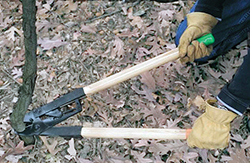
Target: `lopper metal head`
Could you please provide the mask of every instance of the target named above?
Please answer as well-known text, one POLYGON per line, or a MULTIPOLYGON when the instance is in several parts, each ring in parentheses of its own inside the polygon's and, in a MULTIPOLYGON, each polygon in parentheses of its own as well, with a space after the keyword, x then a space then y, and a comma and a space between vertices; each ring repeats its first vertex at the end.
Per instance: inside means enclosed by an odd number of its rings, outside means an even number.
POLYGON ((24 122, 26 126, 25 130, 22 132, 18 132, 16 133, 22 136, 34 136, 41 135, 48 136, 77 137, 77 135, 71 135, 74 133, 78 132, 79 127, 75 126, 77 128, 71 127, 73 126, 67 127, 55 127, 57 124, 78 113, 82 111, 82 106, 80 100, 81 98, 85 97, 85 94, 82 88, 79 88, 69 93, 64 95, 53 101, 47 104, 33 110, 27 113, 24 118, 24 122), (71 103, 75 103, 75 106, 70 105, 68 104, 73 104, 71 103), (68 136, 67 133, 72 133, 68 136))

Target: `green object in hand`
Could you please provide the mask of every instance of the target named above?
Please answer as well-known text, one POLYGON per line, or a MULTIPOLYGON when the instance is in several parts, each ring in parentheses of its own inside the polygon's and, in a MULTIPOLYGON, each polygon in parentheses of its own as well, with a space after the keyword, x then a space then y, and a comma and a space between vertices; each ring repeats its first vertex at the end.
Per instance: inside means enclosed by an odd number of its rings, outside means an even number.
POLYGON ((212 34, 210 33, 208 34, 203 36, 197 39, 197 41, 201 43, 202 42, 207 46, 213 44, 215 40, 212 34))

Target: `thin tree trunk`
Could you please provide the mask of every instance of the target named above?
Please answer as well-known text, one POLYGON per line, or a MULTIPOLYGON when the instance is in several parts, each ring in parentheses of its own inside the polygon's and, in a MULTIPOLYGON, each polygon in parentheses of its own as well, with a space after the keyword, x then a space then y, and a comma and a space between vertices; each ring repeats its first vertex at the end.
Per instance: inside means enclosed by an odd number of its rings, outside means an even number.
POLYGON ((17 131, 20 132, 24 131, 25 127, 25 125, 23 122, 24 117, 29 105, 30 105, 32 98, 33 93, 35 86, 36 76, 37 70, 36 49, 37 51, 37 39, 35 21, 36 23, 36 0, 22 0, 23 16, 23 25, 22 23, 24 33, 25 55, 25 63, 23 71, 23 83, 21 87, 19 89, 19 95, 18 100, 13 109, 13 111, 10 117, 12 127, 17 131))

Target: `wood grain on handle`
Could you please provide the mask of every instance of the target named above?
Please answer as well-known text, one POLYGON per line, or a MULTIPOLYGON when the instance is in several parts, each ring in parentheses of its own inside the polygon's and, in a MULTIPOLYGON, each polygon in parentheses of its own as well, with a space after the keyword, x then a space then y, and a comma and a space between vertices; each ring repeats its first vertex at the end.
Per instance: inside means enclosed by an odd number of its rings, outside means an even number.
POLYGON ((172 50, 162 54, 158 56, 136 65, 127 69, 123 70, 120 72, 103 79, 90 85, 84 87, 83 89, 86 95, 90 95, 110 87, 115 85, 121 82, 125 81, 142 73, 146 71, 150 70, 166 63, 172 61, 176 60, 179 56, 178 48, 172 50))
POLYGON ((172 139, 187 139, 188 136, 191 131, 191 129, 169 129, 149 128, 89 128, 83 127, 81 131, 81 136, 87 138, 129 138, 148 139, 159 139, 163 140, 172 139))

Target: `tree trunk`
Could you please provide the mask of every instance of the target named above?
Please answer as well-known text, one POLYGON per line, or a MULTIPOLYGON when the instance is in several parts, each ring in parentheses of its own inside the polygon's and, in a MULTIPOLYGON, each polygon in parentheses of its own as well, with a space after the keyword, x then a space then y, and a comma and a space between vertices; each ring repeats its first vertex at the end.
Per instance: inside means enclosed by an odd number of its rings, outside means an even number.
POLYGON ((24 131, 25 127, 25 125, 23 121, 24 117, 29 105, 31 102, 33 93, 35 86, 36 76, 37 70, 36 49, 37 51, 37 39, 35 21, 36 23, 36 0, 22 0, 23 16, 23 25, 22 23, 24 33, 25 55, 25 63, 23 71, 23 83, 21 87, 19 89, 19 96, 18 100, 13 109, 13 111, 10 117, 12 127, 17 131, 20 132, 24 131))

